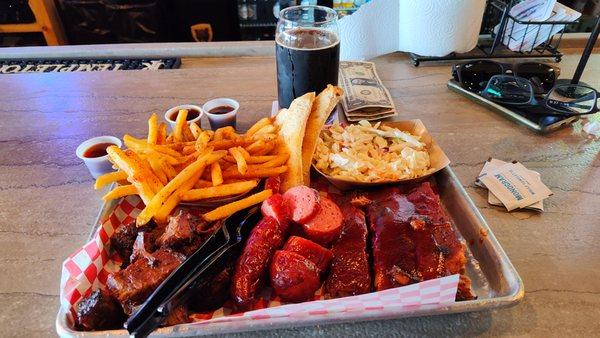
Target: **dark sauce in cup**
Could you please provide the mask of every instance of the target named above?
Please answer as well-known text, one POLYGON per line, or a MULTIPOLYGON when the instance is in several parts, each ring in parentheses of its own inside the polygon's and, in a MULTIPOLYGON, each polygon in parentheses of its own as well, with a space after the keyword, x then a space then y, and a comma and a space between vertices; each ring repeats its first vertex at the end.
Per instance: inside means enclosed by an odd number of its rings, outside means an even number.
MULTIPOLYGON (((188 112, 186 120, 189 121, 197 118, 200 114, 200 112, 194 109, 188 109, 187 108, 188 112)), ((177 111, 173 112, 169 117, 170 120, 175 121, 176 121, 179 111, 178 109, 177 111)))
POLYGON ((101 157, 107 155, 107 151, 106 149, 110 146, 115 145, 112 143, 107 143, 101 143, 95 144, 90 147, 84 151, 83 156, 87 158, 96 158, 101 157))
POLYGON ((225 114, 230 112, 234 110, 234 108, 230 106, 224 105, 210 109, 208 112, 208 113, 213 114, 225 114))
POLYGON ((221 128, 228 126, 232 126, 235 130, 236 126, 236 118, 235 114, 229 116, 224 114, 230 113, 235 110, 235 108, 227 105, 221 105, 223 106, 218 106, 211 109, 207 111, 211 129, 215 130, 221 128), (219 115, 225 115, 223 116, 217 116, 219 115))

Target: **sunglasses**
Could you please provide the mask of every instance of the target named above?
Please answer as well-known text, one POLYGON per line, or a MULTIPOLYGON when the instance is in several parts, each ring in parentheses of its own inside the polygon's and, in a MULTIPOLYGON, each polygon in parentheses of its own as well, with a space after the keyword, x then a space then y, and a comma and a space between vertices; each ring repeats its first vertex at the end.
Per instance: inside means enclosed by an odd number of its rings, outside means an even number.
POLYGON ((599 110, 597 105, 598 93, 595 89, 584 85, 574 84, 568 84, 554 85, 561 71, 556 67, 541 63, 532 63, 508 64, 485 60, 479 60, 455 65, 452 74, 455 80, 460 83, 462 87, 495 102, 506 105, 531 106, 542 106, 551 110, 545 114, 562 115, 582 115, 595 113, 599 110))
POLYGON ((582 115, 595 113, 599 110, 597 105, 598 93, 595 89, 584 85, 576 84, 562 84, 554 86, 541 100, 537 100, 531 80, 522 77, 507 75, 495 75, 488 82, 486 86, 479 94, 488 99, 506 105, 533 106, 538 105, 550 109, 552 114, 557 115, 582 115))
POLYGON ((496 75, 512 75, 527 79, 532 83, 533 92, 537 95, 547 93, 554 87, 556 80, 560 74, 560 69, 548 64, 532 62, 514 64, 502 63, 489 60, 476 60, 458 64, 453 67, 452 74, 455 80, 460 83, 463 88, 473 92, 480 92, 486 87, 490 79, 496 75))

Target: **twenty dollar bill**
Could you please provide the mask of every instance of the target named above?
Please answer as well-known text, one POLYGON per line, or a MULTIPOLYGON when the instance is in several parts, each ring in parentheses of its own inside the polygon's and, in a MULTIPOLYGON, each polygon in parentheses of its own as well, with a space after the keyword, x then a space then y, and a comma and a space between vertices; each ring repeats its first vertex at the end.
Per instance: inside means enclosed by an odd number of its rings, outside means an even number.
POLYGON ((368 120, 376 120, 396 115, 394 104, 388 91, 382 83, 376 71, 374 63, 370 62, 341 61, 340 65, 339 82, 343 87, 345 94, 342 101, 342 105, 346 116, 349 121, 368 120))

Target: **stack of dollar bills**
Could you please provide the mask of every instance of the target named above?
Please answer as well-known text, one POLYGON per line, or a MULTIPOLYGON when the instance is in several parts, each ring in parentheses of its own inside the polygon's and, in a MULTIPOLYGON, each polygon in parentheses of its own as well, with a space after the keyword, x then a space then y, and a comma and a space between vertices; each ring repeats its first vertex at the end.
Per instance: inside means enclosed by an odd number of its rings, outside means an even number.
POLYGON ((391 96, 382 83, 376 71, 375 65, 371 62, 340 61, 339 84, 344 88, 344 96, 342 100, 342 106, 347 120, 352 122, 362 120, 378 120, 396 115, 395 107, 391 96))

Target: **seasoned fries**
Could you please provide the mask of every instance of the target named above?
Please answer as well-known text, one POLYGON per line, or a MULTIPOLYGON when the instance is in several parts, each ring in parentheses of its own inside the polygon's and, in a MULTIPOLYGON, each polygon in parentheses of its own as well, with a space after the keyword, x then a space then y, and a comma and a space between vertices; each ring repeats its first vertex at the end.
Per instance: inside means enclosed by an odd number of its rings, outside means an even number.
POLYGON ((104 174, 98 177, 93 188, 97 190, 113 182, 119 181, 126 180, 128 177, 127 173, 123 171, 115 171, 117 172, 112 172, 104 174))
POLYGON ((128 177, 127 180, 135 186, 144 203, 148 203, 154 195, 154 192, 147 181, 147 177, 145 177, 145 170, 140 166, 138 162, 133 160, 131 157, 116 146, 108 146, 107 151, 110 161, 122 170, 127 173, 128 177))
POLYGON ((124 186, 120 186, 116 187, 101 198, 105 201, 106 201, 126 196, 131 195, 137 194, 137 189, 132 185, 122 185, 124 186))
POLYGON ((252 180, 248 181, 243 181, 226 184, 214 187, 209 187, 197 189, 193 189, 188 191, 181 196, 181 201, 194 201, 207 199, 211 198, 229 196, 241 194, 245 193, 249 191, 257 186, 259 181, 257 180, 252 180))
POLYGON ((159 157, 155 156, 148 156, 147 159, 152 169, 152 170, 156 175, 163 185, 167 184, 169 180, 169 178, 165 172, 162 167, 162 163, 159 157))
POLYGON ((245 174, 248 168, 244 154, 240 151, 239 147, 233 147, 235 148, 230 148, 229 151, 233 157, 236 160, 237 166, 238 173, 245 174))
MULTIPOLYGON (((157 115, 152 113, 148 121, 148 135, 144 139, 125 134, 123 139, 126 150, 114 146, 107 149, 110 160, 118 171, 100 176, 95 182, 94 189, 99 189, 113 182, 128 183, 114 188, 103 196, 104 201, 138 194, 146 205, 136 219, 137 226, 141 226, 153 219, 157 222, 167 222, 170 215, 180 202, 198 201, 240 196, 256 188, 262 178, 283 174, 287 169, 286 162, 290 154, 277 151, 278 128, 271 118, 263 118, 250 128, 246 134, 238 134, 233 127, 221 128, 215 131, 201 129, 198 123, 187 123, 187 110, 180 110, 171 135, 167 130, 167 125, 163 122, 159 123, 157 115)), ((260 202, 272 194, 270 189, 210 211, 205 215, 209 221, 223 218, 239 210, 260 202)))
POLYGON ((272 190, 268 189, 260 192, 234 202, 224 205, 204 214, 203 216, 205 220, 210 222, 225 218, 233 214, 238 211, 242 210, 251 206, 262 202, 268 198, 272 195, 272 190))
POLYGON ((167 131, 167 127, 166 123, 162 122, 159 124, 157 140, 157 144, 164 144, 166 143, 167 131))
POLYGON ((218 186, 222 184, 223 182, 222 171, 220 166, 218 162, 216 162, 211 165, 211 175, 212 185, 214 186, 218 186))
POLYGON ((183 183, 164 203, 156 213, 154 217, 156 221, 162 223, 166 222, 169 215, 172 211, 179 203, 182 195, 193 187, 195 181, 197 181, 201 173, 200 171, 189 180, 183 183))
POLYGON ((203 180, 204 179, 200 179, 194 184, 194 188, 200 189, 201 188, 212 187, 213 185, 211 181, 203 180))
POLYGON ((287 166, 279 166, 281 167, 269 168, 254 168, 250 169, 244 174, 237 171, 227 171, 223 173, 224 179, 235 179, 258 178, 264 178, 279 175, 286 172, 288 168, 287 166))
POLYGON ((195 139, 197 139, 202 131, 202 130, 197 123, 193 122, 189 124, 189 127, 195 141, 195 139))
POLYGON ((264 127, 272 124, 272 120, 269 118, 263 118, 257 122, 248 130, 246 134, 248 137, 252 137, 257 131, 264 127))
POLYGON ((182 109, 178 111, 178 113, 173 132, 173 141, 175 142, 179 142, 183 141, 183 130, 185 125, 186 125, 188 110, 186 109, 182 109))
MULTIPOLYGON (((150 201, 146 205, 146 206, 138 216, 135 223, 139 226, 143 225, 149 222, 169 196, 185 183, 190 180, 195 176, 202 173, 205 167, 220 159, 225 155, 224 152, 215 152, 211 153, 208 153, 198 158, 195 162, 184 169, 162 189, 156 193, 150 201)), ((191 186, 193 186, 193 181, 191 186)))
POLYGON ((154 113, 153 113, 148 121, 149 130, 147 139, 147 143, 150 144, 157 144, 158 136, 158 116, 154 113))

